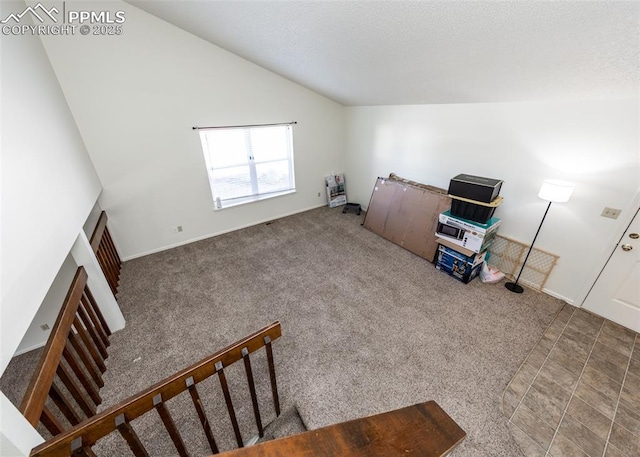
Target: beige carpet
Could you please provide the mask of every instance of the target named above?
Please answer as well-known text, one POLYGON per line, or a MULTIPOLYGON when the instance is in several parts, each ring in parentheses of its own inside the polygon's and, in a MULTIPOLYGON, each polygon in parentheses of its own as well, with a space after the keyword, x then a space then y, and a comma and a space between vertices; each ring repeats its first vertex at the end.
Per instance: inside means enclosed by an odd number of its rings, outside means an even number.
MULTIPOLYGON (((563 304, 559 300, 527 290, 523 295, 512 294, 502 284, 484 285, 477 279, 466 285, 435 269, 432 264, 361 228, 362 217, 336 209, 321 208, 124 263, 119 299, 128 327, 113 335, 103 395, 107 407, 275 320, 282 322, 283 336, 274 346, 283 411, 295 404, 305 425, 311 429, 434 399, 466 430, 468 436, 453 456, 518 456, 521 451, 511 438, 501 410, 501 396, 509 381, 563 304)), ((217 385, 213 381, 202 395, 209 398, 210 415, 221 450, 232 448, 233 440, 217 385)), ((196 433, 189 441, 194 456, 208 453, 188 397, 169 404, 182 429, 196 433)), ((156 455, 170 455, 176 451, 150 430, 156 416, 134 425, 156 455)), ((234 393, 245 440, 253 433, 250 405, 245 394, 234 393)), ((229 374, 235 392, 246 383, 241 367, 229 374)), ((268 383, 262 383, 259 394, 267 416, 274 416, 268 401, 268 383)), ((121 442, 103 444, 104 455, 122 453, 121 442)), ((265 363, 259 356, 254 363, 259 377, 265 363)), ((3 376, 2 391, 18 389, 8 385, 3 376)))

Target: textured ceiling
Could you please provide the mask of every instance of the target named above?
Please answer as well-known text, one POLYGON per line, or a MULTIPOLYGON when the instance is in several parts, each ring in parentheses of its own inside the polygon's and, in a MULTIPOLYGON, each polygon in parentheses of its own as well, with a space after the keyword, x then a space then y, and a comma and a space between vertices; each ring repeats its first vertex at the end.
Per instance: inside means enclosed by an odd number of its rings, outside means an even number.
POLYGON ((345 105, 460 103, 622 98, 637 97, 640 83, 640 2, 585 2, 405 1, 128 1, 133 5, 246 59, 324 95, 345 105))

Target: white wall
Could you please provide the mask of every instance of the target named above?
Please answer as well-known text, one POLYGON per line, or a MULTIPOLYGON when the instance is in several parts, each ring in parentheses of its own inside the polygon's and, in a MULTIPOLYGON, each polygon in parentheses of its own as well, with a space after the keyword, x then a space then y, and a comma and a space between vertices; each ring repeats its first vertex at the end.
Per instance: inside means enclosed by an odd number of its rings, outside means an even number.
POLYGON ((87 238, 90 239, 97 224, 101 214, 102 210, 98 202, 96 202, 83 226, 83 230, 87 238))
MULTIPOLYGON (((44 44, 104 187, 99 203, 108 214, 112 233, 124 259, 171 246, 325 204, 324 175, 343 168, 344 110, 342 106, 213 45, 125 3, 110 2, 102 6, 91 3, 91 9, 122 10, 127 14, 122 36, 45 37, 44 44), (197 133, 191 126, 232 125, 297 121, 294 131, 295 165, 297 193, 260 202, 214 212, 204 160, 197 133), (184 232, 174 235, 172 227, 183 225, 184 232)), ((78 8, 78 3, 67 2, 67 9, 78 8)))
POLYGON ((618 221, 599 217, 604 206, 626 209, 640 186, 640 161, 638 131, 638 100, 616 101, 436 105, 357 107, 347 107, 347 172, 350 199, 368 204, 376 176, 387 176, 391 172, 412 180, 447 188, 450 178, 462 172, 505 180, 501 192, 506 202, 494 214, 502 219, 500 233, 530 244, 546 207, 546 203, 536 197, 544 178, 572 180, 577 186, 570 203, 553 205, 535 246, 560 255, 560 260, 546 286, 549 292, 571 301, 578 296, 593 269, 603 265, 614 234, 618 229, 618 221))
MULTIPOLYGON (((84 223, 99 194, 101 185, 38 36, 2 36, 1 72, 2 122, 2 158, 1 285, 1 353, 0 374, 4 371, 31 322, 84 223)), ((2 17, 11 12, 21 12, 25 7, 23 2, 2 2, 2 17)))
POLYGON ((68 255, 64 261, 42 303, 20 343, 16 351, 16 355, 24 353, 45 345, 62 306, 78 267, 71 255, 68 255), (39 327, 44 324, 48 324, 49 329, 44 331, 39 327))
POLYGON ((28 456, 32 448, 45 440, 41 437, 37 432, 27 421, 4 394, 0 391, 0 456, 7 457, 28 456))
MULTIPOLYGON (((2 116, 1 121, 1 159, 0 286, 0 374, 4 371, 40 306, 72 246, 99 194, 101 185, 38 36, 2 36, 0 91, 2 116)), ((0 433, 3 450, 19 451, 27 455, 42 439, 5 397, 0 395, 0 433)), ((21 12, 26 6, 21 2, 0 2, 0 17, 21 12)), ((26 16, 23 22, 31 22, 26 16)))

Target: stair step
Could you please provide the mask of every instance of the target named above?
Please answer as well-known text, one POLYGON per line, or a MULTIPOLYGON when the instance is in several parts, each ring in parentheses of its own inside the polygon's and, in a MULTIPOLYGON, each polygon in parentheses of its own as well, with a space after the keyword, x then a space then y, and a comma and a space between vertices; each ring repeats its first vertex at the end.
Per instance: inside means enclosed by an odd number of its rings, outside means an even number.
POLYGON ((257 441, 259 443, 302 433, 308 430, 301 418, 298 411, 297 407, 294 405, 265 427, 264 432, 264 436, 257 441))

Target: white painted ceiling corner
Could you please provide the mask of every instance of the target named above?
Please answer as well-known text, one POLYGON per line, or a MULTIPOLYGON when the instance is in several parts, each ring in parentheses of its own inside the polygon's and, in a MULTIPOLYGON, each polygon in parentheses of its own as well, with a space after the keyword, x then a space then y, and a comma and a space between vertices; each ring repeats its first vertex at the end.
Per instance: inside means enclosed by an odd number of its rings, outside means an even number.
POLYGON ((638 98, 640 85, 640 1, 572 2, 515 1, 254 1, 167 1, 157 2, 130 0, 130 4, 250 61, 347 106, 411 104, 428 104, 617 99, 638 98))

